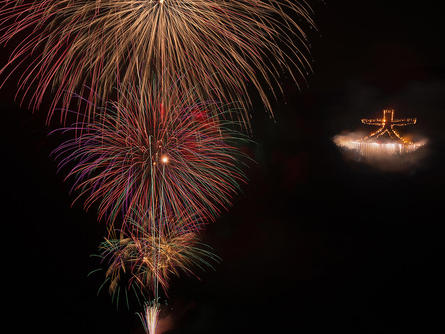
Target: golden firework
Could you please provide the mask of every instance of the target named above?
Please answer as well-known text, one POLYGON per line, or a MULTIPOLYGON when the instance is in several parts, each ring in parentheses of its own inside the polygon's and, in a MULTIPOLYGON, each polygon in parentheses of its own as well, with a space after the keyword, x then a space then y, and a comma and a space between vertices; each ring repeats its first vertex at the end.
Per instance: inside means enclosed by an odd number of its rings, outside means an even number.
POLYGON ((121 92, 138 82, 144 90, 155 80, 161 81, 165 92, 172 83, 168 79, 182 73, 186 74, 178 80, 185 91, 196 90, 201 101, 215 100, 226 102, 238 101, 243 111, 239 116, 247 125, 249 121, 247 110, 251 103, 248 92, 251 85, 255 88, 266 108, 272 110, 266 89, 281 90, 278 78, 280 70, 288 70, 297 83, 305 78, 311 67, 308 58, 307 39, 299 20, 303 25, 312 26, 311 11, 305 0, 239 0, 235 1, 217 0, 50 0, 34 1, 0 1, 4 4, 0 9, 0 42, 5 43, 14 38, 21 40, 0 72, 8 77, 15 71, 22 69, 18 89, 21 96, 29 96, 31 109, 38 108, 48 90, 53 90, 52 103, 48 116, 49 120, 58 108, 62 108, 61 121, 66 115, 66 111, 72 107, 74 91, 92 102, 87 111, 88 117, 95 112, 96 96, 108 101, 113 92, 113 87, 119 86, 121 92))

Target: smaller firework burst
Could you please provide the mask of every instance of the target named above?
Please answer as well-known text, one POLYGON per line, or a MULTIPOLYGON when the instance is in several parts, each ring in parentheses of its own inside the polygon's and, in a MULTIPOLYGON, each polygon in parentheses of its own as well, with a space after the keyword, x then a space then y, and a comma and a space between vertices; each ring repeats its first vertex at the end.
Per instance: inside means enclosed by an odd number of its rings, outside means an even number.
MULTIPOLYGON (((107 268, 104 283, 108 283, 109 293, 118 301, 118 296, 122 291, 128 300, 127 291, 132 291, 139 298, 159 300, 159 286, 166 294, 170 279, 174 276, 178 277, 181 273, 197 277, 195 273, 196 268, 201 270, 214 269, 213 264, 219 261, 219 257, 212 253, 210 247, 200 242, 196 233, 184 230, 185 226, 190 225, 180 221, 172 222, 167 225, 148 214, 143 219, 131 220, 127 228, 128 232, 121 231, 119 237, 115 239, 107 239, 99 245, 99 256, 103 265, 107 268), (170 229, 173 225, 177 226, 174 230, 170 229)), ((163 220, 168 220, 164 216, 163 220)))

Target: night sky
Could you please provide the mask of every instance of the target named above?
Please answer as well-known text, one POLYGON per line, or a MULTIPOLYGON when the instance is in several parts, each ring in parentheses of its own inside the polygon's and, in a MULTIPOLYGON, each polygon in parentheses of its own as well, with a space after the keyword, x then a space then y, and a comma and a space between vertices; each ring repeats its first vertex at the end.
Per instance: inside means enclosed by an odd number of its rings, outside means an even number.
MULTIPOLYGON (((310 32, 315 71, 301 92, 284 76, 285 95, 274 102, 275 120, 270 119, 258 101, 254 106, 252 155, 257 160, 246 169, 249 180, 231 208, 201 236, 223 259, 214 272, 203 273, 200 280, 184 277, 172 281, 169 297, 170 316, 164 323, 174 324, 169 334, 300 333, 444 333, 445 273, 443 269, 445 252, 443 211, 445 123, 445 48, 443 42, 443 16, 437 1, 416 2, 384 0, 362 1, 313 1, 318 31, 310 32), (398 117, 418 117, 418 124, 410 130, 430 139, 423 162, 399 172, 384 171, 356 161, 346 160, 331 139, 342 131, 362 129, 359 118, 380 116, 381 109, 394 106, 398 117)), ((105 232, 104 224, 97 222, 95 210, 84 212, 79 204, 71 208, 70 183, 63 183, 64 173, 56 173, 56 163, 48 156, 61 139, 47 134, 53 127, 45 127, 45 107, 33 114, 14 101, 15 82, 9 82, 0 92, 3 120, 1 133, 4 153, 2 158, 3 198, 2 247, 3 303, 8 309, 2 326, 16 333, 144 333, 134 310, 116 309, 106 293, 96 294, 103 278, 99 275, 86 277, 99 264, 89 255, 94 253, 105 232)), ((2 65, 11 48, 1 50, 2 65)))

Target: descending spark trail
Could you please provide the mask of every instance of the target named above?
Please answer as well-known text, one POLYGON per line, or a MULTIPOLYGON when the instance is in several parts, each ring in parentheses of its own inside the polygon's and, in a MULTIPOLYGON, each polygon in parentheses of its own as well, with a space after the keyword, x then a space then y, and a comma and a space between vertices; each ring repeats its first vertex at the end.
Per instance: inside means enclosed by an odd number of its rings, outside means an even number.
MULTIPOLYGON (((242 111, 238 116, 248 127, 249 121, 248 111, 250 104, 249 85, 256 90, 267 110, 272 111, 266 91, 266 87, 275 93, 282 90, 278 78, 283 69, 289 73, 297 84, 305 80, 307 73, 311 71, 307 38, 304 32, 306 26, 313 27, 312 12, 305 0, 239 0, 235 1, 217 0, 125 0, 0 0, 0 43, 4 44, 14 39, 20 41, 13 51, 7 63, 0 71, 6 79, 14 72, 21 71, 18 92, 23 98, 29 97, 29 108, 39 108, 47 91, 54 92, 48 116, 48 122, 54 115, 55 111, 61 108, 60 120, 64 121, 68 110, 72 110, 74 91, 92 102, 86 110, 86 120, 92 120, 96 111, 97 95, 106 100, 115 98, 112 88, 118 86, 121 93, 138 81, 144 88, 152 82, 154 72, 158 81, 182 73, 188 73, 180 82, 183 89, 192 90, 200 83, 197 93, 200 101, 211 99, 231 103, 238 100, 242 111)), ((164 93, 168 93, 168 84, 163 84, 164 93)))

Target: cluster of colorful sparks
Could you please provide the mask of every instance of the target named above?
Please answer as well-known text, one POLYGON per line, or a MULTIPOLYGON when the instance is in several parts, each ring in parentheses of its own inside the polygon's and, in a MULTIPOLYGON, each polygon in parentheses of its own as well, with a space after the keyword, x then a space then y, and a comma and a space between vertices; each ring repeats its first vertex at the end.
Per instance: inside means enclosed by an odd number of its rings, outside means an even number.
POLYGON ((169 0, 0 0, 0 43, 18 41, 7 62, 0 70, 2 87, 8 79, 14 78, 18 84, 16 96, 32 110, 38 109, 49 95, 48 122, 57 115, 63 127, 55 132, 71 135, 53 152, 60 169, 68 169, 66 179, 72 181, 76 201, 83 201, 85 209, 95 205, 98 209, 98 219, 106 222, 107 234, 97 254, 105 268, 105 283, 114 300, 127 300, 131 291, 145 308, 139 315, 147 333, 156 333, 162 295, 167 296, 170 277, 182 274, 196 275, 194 270, 212 268, 219 258, 199 241, 199 232, 229 207, 246 179, 242 169, 247 157, 239 147, 248 138, 240 131, 249 129, 251 101, 248 92, 253 87, 267 111, 273 113, 266 90, 271 90, 273 95, 281 90, 278 78, 281 71, 286 70, 298 85, 304 81, 311 68, 305 28, 313 27, 312 12, 305 0, 241 0, 237 1, 169 0))

